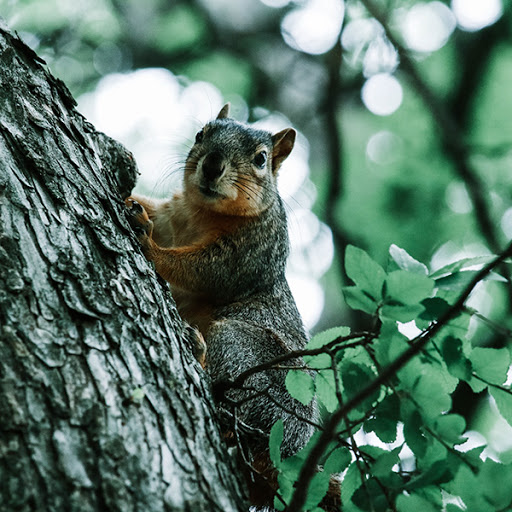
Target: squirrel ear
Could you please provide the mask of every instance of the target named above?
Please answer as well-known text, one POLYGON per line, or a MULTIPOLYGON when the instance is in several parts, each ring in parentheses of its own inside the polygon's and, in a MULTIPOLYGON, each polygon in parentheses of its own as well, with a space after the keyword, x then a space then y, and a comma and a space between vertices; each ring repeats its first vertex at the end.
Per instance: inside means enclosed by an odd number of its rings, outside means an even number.
POLYGON ((230 107, 230 103, 229 102, 225 104, 220 111, 216 119, 221 119, 228 118, 229 116, 230 107))
POLYGON ((292 128, 288 128, 277 133, 272 136, 273 145, 272 156, 272 169, 274 174, 276 174, 283 161, 288 157, 293 148, 296 137, 296 131, 292 128))

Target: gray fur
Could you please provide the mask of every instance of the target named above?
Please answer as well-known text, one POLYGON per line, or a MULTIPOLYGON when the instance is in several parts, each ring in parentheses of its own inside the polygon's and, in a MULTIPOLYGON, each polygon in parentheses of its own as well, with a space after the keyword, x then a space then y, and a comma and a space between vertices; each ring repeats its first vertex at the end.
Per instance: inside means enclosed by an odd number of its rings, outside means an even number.
MULTIPOLYGON (((233 380, 244 371, 290 351, 303 349, 308 339, 285 276, 285 268, 289 250, 289 243, 286 216, 282 201, 278 194, 275 173, 269 172, 264 176, 265 208, 261 214, 235 232, 220 238, 212 247, 205 248, 204 271, 201 276, 206 293, 217 296, 218 304, 213 314, 214 322, 206 334, 207 350, 207 368, 213 381, 233 380)), ((290 456, 304 446, 312 432, 312 427, 299 419, 303 417, 312 420, 316 420, 316 409, 314 403, 304 406, 289 395, 285 386, 286 370, 268 370, 254 375, 245 382, 245 386, 268 391, 275 401, 263 395, 247 401, 237 410, 238 418, 246 424, 267 434, 272 426, 279 418, 283 419, 285 428, 282 452, 284 456, 290 456)), ((248 162, 257 147, 264 144, 272 151, 272 137, 270 133, 253 129, 229 119, 220 119, 210 124, 205 131, 205 143, 210 151, 220 151, 233 161, 248 162)), ((247 439, 251 452, 259 452, 268 448, 268 437, 247 439)), ((231 390, 228 398, 239 401, 255 393, 251 391, 231 390)), ((288 365, 303 364, 302 360, 291 360, 288 365)))

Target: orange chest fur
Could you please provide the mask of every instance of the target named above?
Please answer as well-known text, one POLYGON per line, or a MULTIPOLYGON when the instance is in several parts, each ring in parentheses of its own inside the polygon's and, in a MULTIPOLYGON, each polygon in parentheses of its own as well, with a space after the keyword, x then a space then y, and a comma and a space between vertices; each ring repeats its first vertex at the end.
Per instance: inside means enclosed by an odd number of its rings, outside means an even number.
MULTIPOLYGON (((216 242, 221 236, 231 234, 248 221, 248 217, 222 215, 207 209, 195 207, 181 195, 176 195, 171 200, 160 205, 153 215, 154 228, 153 237, 156 243, 162 247, 195 252, 216 242)), ((212 320, 212 315, 214 308, 211 298, 201 293, 193 292, 188 289, 176 286, 171 283, 172 292, 181 316, 190 324, 199 328, 202 334, 205 335, 212 320)))
POLYGON ((160 206, 153 219, 154 225, 154 231, 153 235, 156 242, 163 247, 171 247, 176 248, 194 246, 198 248, 214 243, 220 236, 232 233, 248 221, 248 217, 222 215, 205 208, 196 207, 188 201, 181 195, 176 195, 169 201, 160 206))

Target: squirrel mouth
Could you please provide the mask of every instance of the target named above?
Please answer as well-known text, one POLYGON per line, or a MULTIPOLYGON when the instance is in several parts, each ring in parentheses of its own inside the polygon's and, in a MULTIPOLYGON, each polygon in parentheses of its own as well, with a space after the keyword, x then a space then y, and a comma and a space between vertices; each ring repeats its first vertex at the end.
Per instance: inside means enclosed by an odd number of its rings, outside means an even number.
POLYGON ((200 192, 206 197, 213 199, 217 198, 221 196, 221 194, 212 188, 208 185, 200 185, 199 188, 200 192))

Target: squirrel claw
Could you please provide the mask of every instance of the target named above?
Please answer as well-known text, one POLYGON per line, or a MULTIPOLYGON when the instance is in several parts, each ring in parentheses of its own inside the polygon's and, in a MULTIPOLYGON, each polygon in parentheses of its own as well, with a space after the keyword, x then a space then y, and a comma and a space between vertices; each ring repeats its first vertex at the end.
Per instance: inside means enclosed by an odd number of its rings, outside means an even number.
POLYGON ((196 328, 190 326, 189 324, 185 323, 186 336, 189 342, 191 343, 194 354, 195 357, 202 367, 204 369, 206 366, 206 356, 207 346, 204 338, 200 331, 196 328))
POLYGON ((143 206, 135 200, 131 198, 127 198, 125 201, 127 208, 128 220, 130 225, 141 242, 145 237, 151 237, 153 226, 153 222, 149 218, 147 213, 143 206))

